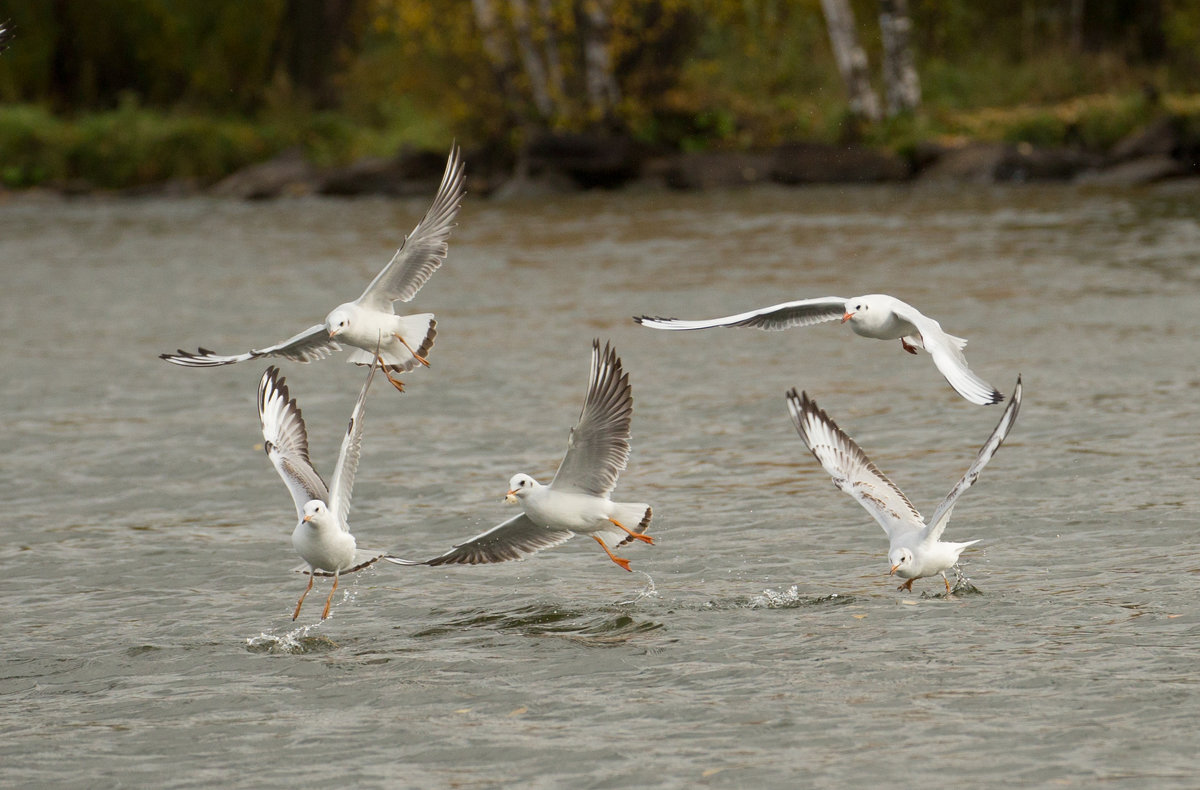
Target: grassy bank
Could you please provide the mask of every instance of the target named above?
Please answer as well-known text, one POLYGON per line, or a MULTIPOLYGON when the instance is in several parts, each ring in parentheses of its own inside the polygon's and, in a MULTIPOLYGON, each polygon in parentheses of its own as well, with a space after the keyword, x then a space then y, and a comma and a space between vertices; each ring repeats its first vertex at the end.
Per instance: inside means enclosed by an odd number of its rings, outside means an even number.
MULTIPOLYGON (((343 164, 368 156, 392 156, 404 146, 442 151, 453 134, 440 123, 407 111, 369 125, 339 113, 306 113, 257 121, 153 111, 128 103, 115 110, 65 119, 29 105, 0 107, 0 185, 15 189, 42 186, 121 189, 178 180, 207 185, 245 166, 271 158, 286 149, 299 148, 310 162, 320 166, 343 164)), ((1156 100, 1138 92, 1088 96, 1054 104, 959 110, 941 110, 896 119, 860 131, 866 143, 904 153, 923 141, 957 139, 1029 143, 1041 147, 1069 146, 1102 154, 1127 135, 1162 115, 1180 118, 1187 128, 1200 133, 1200 94, 1169 95, 1156 100)), ((752 137, 734 141, 717 136, 688 139, 687 147, 753 148, 767 143, 752 137)), ((809 129, 805 138, 835 143, 845 129, 832 122, 821 129, 809 129)))

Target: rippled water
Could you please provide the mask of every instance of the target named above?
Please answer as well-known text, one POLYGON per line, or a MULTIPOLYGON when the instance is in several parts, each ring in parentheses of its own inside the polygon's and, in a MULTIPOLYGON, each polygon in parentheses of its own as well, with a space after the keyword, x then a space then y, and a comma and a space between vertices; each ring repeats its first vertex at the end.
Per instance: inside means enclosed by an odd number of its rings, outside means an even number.
MULTIPOLYGON (((503 205, 468 198, 446 263, 413 304, 439 315, 432 369, 410 375, 408 393, 374 389, 352 521, 360 543, 427 557, 512 515, 501 499, 513 472, 552 476, 581 403, 593 336, 614 341, 635 385, 634 454, 617 494, 653 504, 655 547, 627 546, 635 573, 622 573, 589 541, 579 539, 524 562, 476 568, 378 568, 346 579, 326 622, 314 596, 296 625, 288 618, 304 583, 291 550, 292 502, 261 450, 253 395, 264 364, 191 371, 162 364, 157 353, 200 345, 229 352, 281 339, 360 291, 425 207, 417 202, 296 200, 272 203, 15 200, 0 206, 4 519, 0 785, 83 786, 634 787, 1123 786, 1188 787, 1196 785, 1199 465, 1200 188, 1193 182, 1125 194, 1064 188, 755 190, 704 194, 593 194, 503 205), (852 500, 835 490, 789 426, 783 392, 806 388, 924 511, 933 507, 970 461, 1000 414, 958 399, 928 361, 832 324, 788 332, 659 333, 634 326, 631 314, 714 316, 794 298, 875 291, 906 298, 967 339, 971 367, 1007 393, 1021 372, 1026 396, 1017 429, 955 512, 946 537, 984 541, 964 554, 967 582, 947 598, 934 578, 903 594, 887 576, 884 534, 852 500)), ((307 418, 317 467, 329 471, 361 376, 341 360, 282 366, 307 418)))

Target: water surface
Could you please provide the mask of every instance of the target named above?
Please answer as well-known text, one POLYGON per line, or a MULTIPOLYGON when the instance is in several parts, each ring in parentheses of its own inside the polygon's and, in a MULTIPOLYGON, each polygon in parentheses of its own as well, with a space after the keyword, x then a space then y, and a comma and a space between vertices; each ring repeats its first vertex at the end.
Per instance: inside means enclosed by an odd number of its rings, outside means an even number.
MULTIPOLYGON (((320 623, 320 586, 295 625, 289 617, 304 583, 290 546, 293 504, 261 450, 254 393, 265 363, 195 371, 162 364, 157 353, 201 345, 228 353, 279 340, 357 295, 425 208, 423 202, 300 200, 260 203, 17 199, 0 205, 0 370, 5 601, 0 750, 5 785, 194 787, 351 784, 362 787, 875 787, 883 785, 1194 787, 1200 566, 1196 547, 1200 273, 1200 187, 1188 182, 1130 193, 1054 188, 979 189, 887 188, 576 195, 547 202, 465 203, 448 261, 412 303, 439 316, 432 369, 408 375, 408 391, 373 390, 351 524, 360 543, 427 557, 514 514, 501 500, 513 472, 552 477, 583 396, 592 337, 613 341, 631 375, 635 397, 633 456, 617 495, 653 504, 655 547, 626 547, 635 572, 626 574, 580 538, 525 562, 478 568, 378 568, 345 580, 329 619, 320 623), (1011 439, 957 507, 946 537, 984 540, 963 556, 970 585, 945 598, 938 578, 899 593, 887 575, 885 535, 856 503, 835 489, 789 425, 783 392, 805 388, 927 513, 968 465, 1001 413, 959 399, 928 361, 832 324, 787 332, 649 332, 628 320, 635 313, 711 317, 799 297, 895 293, 967 339, 971 367, 1006 393, 1021 372, 1026 399, 1011 439)), ((308 422, 315 464, 328 473, 362 378, 339 358, 312 365, 280 363, 308 422)))

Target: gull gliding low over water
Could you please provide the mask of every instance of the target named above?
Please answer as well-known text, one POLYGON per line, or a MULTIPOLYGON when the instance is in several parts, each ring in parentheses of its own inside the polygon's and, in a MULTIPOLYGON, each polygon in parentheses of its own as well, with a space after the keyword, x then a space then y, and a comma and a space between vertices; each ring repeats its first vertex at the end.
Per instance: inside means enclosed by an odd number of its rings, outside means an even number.
POLYGON ((567 452, 552 482, 547 487, 524 473, 512 476, 505 501, 521 504, 524 512, 430 560, 414 561, 386 558, 393 563, 408 565, 483 564, 519 559, 564 542, 577 533, 591 535, 612 561, 629 572, 629 561, 614 555, 608 545, 620 546, 634 540, 654 543, 645 533, 653 514, 649 504, 616 503, 609 498, 621 471, 625 470, 630 452, 630 430, 632 415, 632 388, 615 351, 606 344, 602 352, 597 339, 593 344, 591 372, 585 401, 578 421, 569 434, 567 452))
POLYGON ((701 320, 689 320, 644 316, 634 317, 635 322, 651 328, 667 330, 693 330, 720 327, 751 327, 766 330, 780 330, 811 325, 840 319, 861 336, 878 339, 899 339, 904 350, 915 355, 922 348, 930 354, 937 369, 963 398, 975 404, 988 405, 1002 401, 1004 395, 969 370, 962 350, 968 341, 946 333, 937 321, 924 315, 914 307, 889 295, 871 294, 848 299, 830 296, 783 303, 721 318, 701 320))
POLYGON ((994 430, 979 451, 975 460, 926 522, 898 487, 885 476, 850 437, 804 393, 797 395, 794 388, 787 395, 788 410, 801 438, 832 478, 835 486, 855 499, 879 522, 888 536, 890 573, 907 580, 900 588, 911 591, 914 579, 941 574, 948 594, 951 588, 944 572, 955 566, 962 551, 979 540, 960 543, 944 542, 940 540, 957 499, 973 484, 1013 427, 1021 403, 1022 385, 1018 376, 1011 399, 994 430))
POLYGON ((385 552, 359 549, 347 521, 354 482, 360 456, 363 427, 362 420, 367 395, 378 361, 371 366, 352 412, 347 432, 342 442, 331 486, 327 486, 310 461, 306 428, 301 411, 275 366, 268 368, 259 383, 258 406, 266 453, 291 493, 297 510, 298 522, 292 534, 293 547, 307 564, 308 583, 295 608, 293 620, 297 619, 304 599, 312 588, 315 575, 333 576, 333 583, 322 614, 322 619, 326 619, 341 574, 359 571, 386 556, 385 552))
POLYGON ((447 255, 449 236, 464 193, 464 168, 458 145, 452 147, 441 183, 431 206, 391 259, 357 299, 338 306, 328 314, 325 320, 278 344, 235 355, 219 355, 202 347, 196 354, 180 350, 175 354, 161 354, 163 360, 186 367, 215 367, 262 357, 282 357, 299 362, 308 362, 326 357, 344 344, 354 347, 348 361, 358 364, 374 364, 377 350, 389 381, 401 391, 404 385, 392 374, 409 371, 419 364, 429 366, 427 358, 437 333, 434 314, 396 315, 393 302, 411 300, 442 263, 447 255))

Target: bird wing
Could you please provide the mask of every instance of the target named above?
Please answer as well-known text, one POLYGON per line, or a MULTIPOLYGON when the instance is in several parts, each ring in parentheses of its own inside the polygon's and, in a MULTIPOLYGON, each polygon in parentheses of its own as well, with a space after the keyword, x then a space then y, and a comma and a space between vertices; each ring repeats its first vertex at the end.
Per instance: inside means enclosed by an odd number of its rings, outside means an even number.
POLYGON ((443 262, 447 254, 449 236, 464 193, 464 165, 461 158, 461 149, 453 144, 440 186, 428 211, 404 241, 391 260, 367 287, 357 301, 361 305, 378 310, 390 310, 394 300, 409 302, 443 262))
POLYGON ((379 361, 377 356, 373 360, 352 412, 347 429, 339 453, 338 461, 332 479, 330 508, 335 514, 342 529, 348 531, 348 517, 354 482, 360 457, 363 431, 363 419, 367 395, 379 361))
POLYGON ((0 53, 4 52, 8 47, 11 42, 12 38, 11 30, 7 27, 7 23, 0 23, 0 53))
POLYGON ((219 355, 201 346, 196 354, 179 349, 176 354, 161 354, 160 358, 171 363, 187 367, 212 367, 231 364, 263 357, 283 357, 293 361, 305 363, 323 358, 340 349, 340 344, 330 339, 326 327, 322 324, 318 324, 278 344, 236 355, 219 355))
POLYGON ((970 467, 954 486, 934 512, 922 535, 922 540, 938 540, 944 529, 957 499, 976 482, 978 476, 1004 441, 1016 421, 1022 397, 1022 383, 1019 375, 1011 398, 996 427, 980 449, 975 460, 970 467))
POLYGON ((423 561, 411 561, 389 556, 384 559, 395 564, 408 565, 486 564, 522 559, 544 549, 559 545, 575 535, 572 531, 548 529, 537 525, 522 513, 432 559, 423 561))
POLYGON ((310 461, 305 424, 299 407, 290 395, 284 379, 273 365, 266 370, 260 382, 258 394, 258 408, 266 453, 292 495, 297 511, 298 519, 303 518, 304 504, 310 500, 328 501, 328 488, 310 461))
POLYGON ((892 308, 896 316, 915 326, 920 334, 923 347, 931 356, 935 366, 953 388, 965 399, 979 405, 988 405, 1000 402, 1005 398, 997 389, 983 380, 969 369, 960 344, 961 339, 948 335, 936 320, 930 318, 908 304, 896 300, 892 308))
POLYGON ((787 395, 788 410, 802 440, 831 476, 836 487, 853 497, 878 521, 890 539, 901 532, 924 529, 924 522, 920 514, 900 489, 883 474, 855 442, 838 427, 831 418, 803 393, 798 396, 794 387, 787 395))
POLYGON ((690 330, 720 327, 749 327, 772 331, 812 325, 841 318, 845 312, 845 298, 828 296, 818 298, 792 301, 720 318, 695 320, 642 316, 634 317, 635 322, 651 328, 669 330, 690 330))
POLYGON ((632 389, 619 357, 607 343, 601 352, 598 340, 594 340, 588 388, 579 419, 569 434, 567 451, 550 486, 558 490, 605 497, 613 490, 620 474, 626 467, 630 451, 630 429, 632 417, 632 389))

